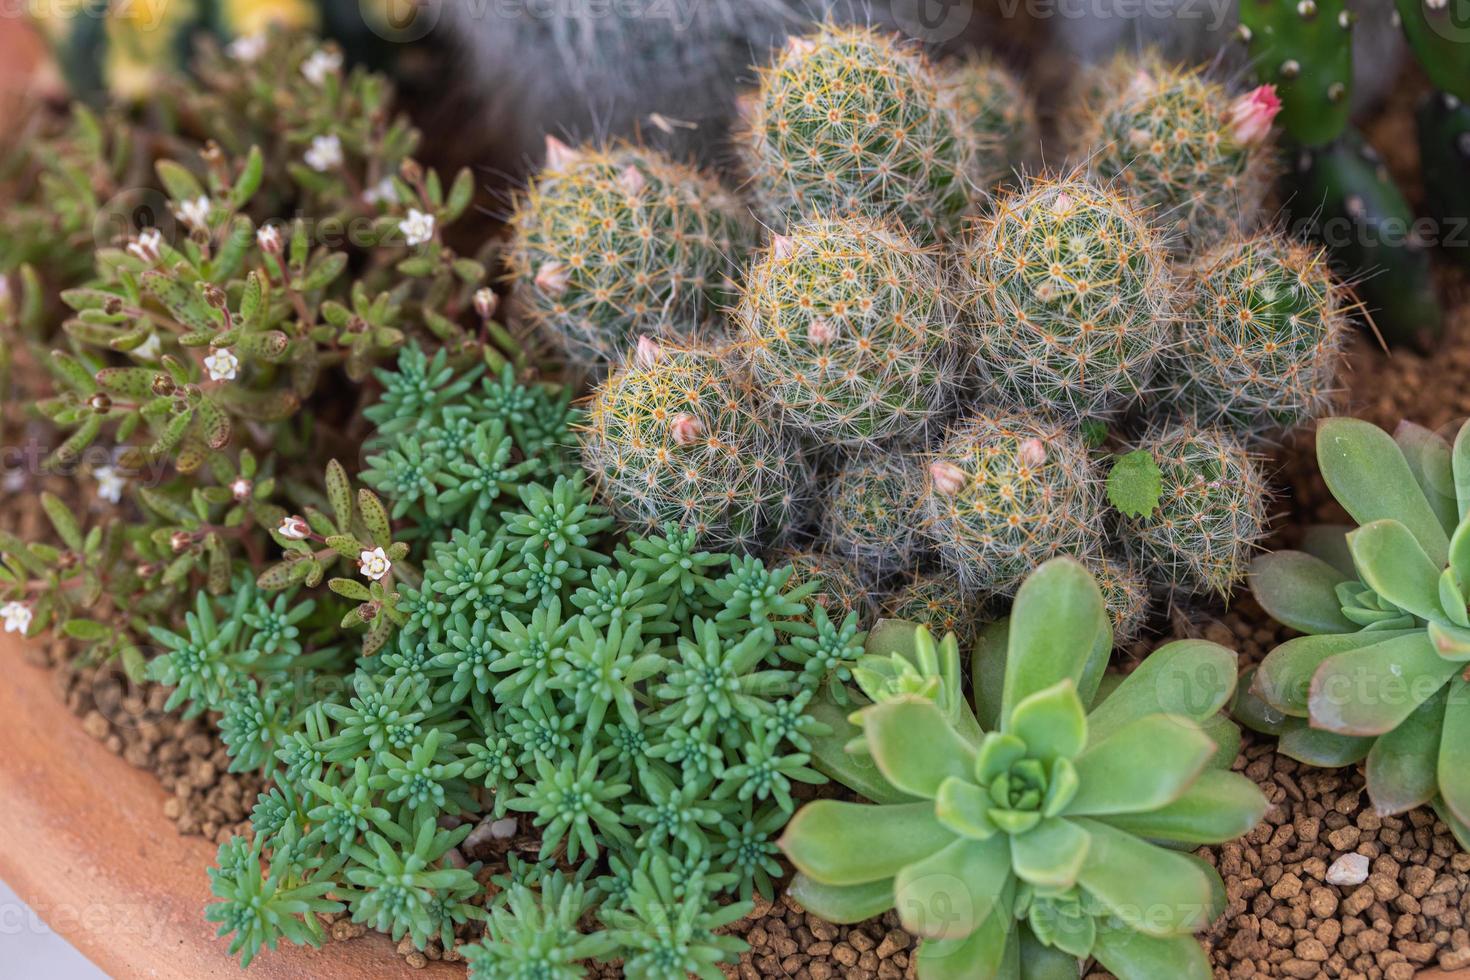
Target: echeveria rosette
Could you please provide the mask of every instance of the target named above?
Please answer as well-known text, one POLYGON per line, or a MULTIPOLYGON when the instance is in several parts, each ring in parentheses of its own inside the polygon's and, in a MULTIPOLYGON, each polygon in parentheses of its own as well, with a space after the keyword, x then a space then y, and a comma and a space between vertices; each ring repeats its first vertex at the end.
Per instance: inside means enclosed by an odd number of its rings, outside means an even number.
MULTIPOLYGON (((805 907, 832 921, 853 922, 895 907, 905 928, 925 938, 916 958, 920 980, 1077 976, 1078 960, 1092 957, 1124 980, 1211 977, 1207 957, 1192 936, 1223 909, 1224 888, 1216 872, 1197 857, 1155 842, 1187 846, 1230 840, 1255 826, 1268 804, 1246 777, 1227 771, 1234 752, 1223 753, 1211 733, 1228 724, 1217 715, 1235 689, 1235 654, 1203 640, 1166 644, 1118 682, 1103 684, 1112 639, 1102 595, 1083 565, 1064 557, 1045 563, 1021 586, 1010 620, 988 628, 973 657, 977 703, 958 712, 939 689, 957 681, 952 639, 935 648, 921 629, 899 650, 934 648, 913 666, 931 682, 916 692, 896 691, 854 715, 880 780, 878 805, 824 800, 807 805, 789 824, 781 845, 799 873, 790 890, 805 907)), ((898 623, 873 639, 894 638, 898 623)))
POLYGON ((1282 753, 1315 766, 1345 766, 1364 761, 1368 794, 1380 813, 1399 813, 1430 802, 1466 848, 1470 848, 1470 557, 1470 426, 1461 429, 1453 444, 1423 427, 1404 422, 1393 436, 1366 421, 1336 417, 1318 427, 1317 455, 1325 483, 1358 527, 1312 529, 1301 550, 1265 554, 1252 565, 1251 585, 1263 608, 1279 622, 1306 635, 1284 642, 1266 657, 1234 710, 1244 724, 1280 736, 1282 753))

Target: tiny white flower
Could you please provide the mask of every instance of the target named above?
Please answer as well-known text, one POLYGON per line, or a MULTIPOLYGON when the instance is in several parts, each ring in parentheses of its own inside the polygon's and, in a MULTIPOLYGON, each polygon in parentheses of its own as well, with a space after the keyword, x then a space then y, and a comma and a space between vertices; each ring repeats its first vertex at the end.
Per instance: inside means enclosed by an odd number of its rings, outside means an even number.
POLYGON ((395 185, 391 177, 385 177, 374 185, 366 189, 362 194, 362 200, 369 205, 386 204, 396 203, 398 199, 395 185))
POLYGON ((329 74, 340 70, 342 63, 341 53, 334 50, 324 49, 318 49, 309 56, 303 64, 301 69, 302 73, 312 84, 321 86, 329 74))
POLYGON ((435 219, 433 215, 410 208, 407 217, 399 222, 399 229, 405 236, 408 246, 417 246, 430 241, 433 236, 435 228, 435 219))
POLYGON ((237 502, 244 502, 250 498, 252 489, 252 485, 251 481, 243 477, 239 477, 230 483, 231 494, 237 502))
POLYGON ((361 552, 359 562, 361 574, 368 579, 376 581, 382 579, 391 569, 391 563, 382 547, 378 547, 371 550, 365 550, 361 552))
POLYGON ((146 228, 139 232, 136 238, 126 246, 126 252, 144 262, 151 263, 158 261, 161 256, 162 237, 160 231, 156 228, 146 228))
POLYGON ((282 519, 281 523, 277 530, 278 534, 289 540, 303 540, 309 536, 310 528, 306 520, 302 517, 293 515, 282 519))
POLYGON ((207 229, 211 205, 210 199, 206 196, 201 196, 191 201, 187 200, 179 203, 175 210, 176 216, 187 225, 200 229, 207 229))
POLYGON ((95 469, 93 474, 98 484, 98 497, 111 503, 116 504, 120 502, 126 483, 125 477, 109 464, 95 469))
POLYGON ((204 358, 203 363, 212 381, 228 381, 236 378, 240 362, 233 352, 224 348, 217 348, 204 358))
POLYGON ((0 607, 0 619, 3 619, 5 632, 24 633, 28 630, 32 620, 32 611, 26 604, 16 601, 11 601, 0 607))
POLYGON ((228 45, 226 50, 230 57, 240 62, 248 64, 257 61, 264 52, 266 45, 266 37, 262 34, 244 35, 236 38, 228 45))
POLYGON ((157 361, 161 354, 161 340, 157 334, 151 334, 146 340, 130 352, 137 359, 148 361, 157 361))
POLYGON ((257 242, 262 251, 268 254, 279 254, 282 250, 282 239, 279 227, 275 225, 265 225, 257 230, 257 242))
POLYGON ((305 162, 313 169, 319 172, 324 172, 337 168, 343 163, 344 157, 340 139, 335 133, 313 137, 310 148, 304 154, 305 162))

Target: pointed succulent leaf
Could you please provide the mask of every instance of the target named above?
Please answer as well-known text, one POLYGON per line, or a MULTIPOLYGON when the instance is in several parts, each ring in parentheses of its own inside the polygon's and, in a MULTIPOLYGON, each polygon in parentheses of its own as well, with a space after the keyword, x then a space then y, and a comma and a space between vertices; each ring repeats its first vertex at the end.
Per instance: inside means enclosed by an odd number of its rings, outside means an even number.
POLYGON ((1072 758, 1082 751, 1087 741, 1087 720, 1073 682, 1065 680, 1031 695, 1017 704, 1011 714, 1008 731, 1017 736, 1027 745, 1029 756, 1049 761, 1056 758, 1072 758))
POLYGON ((841 924, 855 924, 883 913, 894 906, 894 884, 891 878, 858 885, 838 886, 822 884, 804 874, 797 873, 788 888, 787 894, 803 908, 830 922, 841 924))
POLYGON ((982 728, 987 731, 999 729, 1000 723, 1009 638, 1009 618, 1004 618, 981 628, 971 654, 971 676, 973 687, 975 713, 982 728))
POLYGON ((934 799, 935 816, 940 822, 956 834, 976 840, 983 840, 995 835, 998 829, 986 814, 993 802, 984 789, 967 779, 951 778, 942 783, 934 799))
POLYGON ((1442 688, 1435 696, 1421 704, 1397 727, 1377 738, 1367 756, 1365 776, 1370 798, 1379 813, 1400 813, 1428 802, 1437 792, 1437 766, 1440 754, 1442 733, 1446 727, 1446 691, 1442 688))
POLYGON ((848 712, 824 698, 809 704, 807 715, 831 729, 831 735, 812 737, 812 767, 867 799, 879 804, 912 802, 914 798, 889 784, 868 754, 859 754, 847 751, 847 744, 863 737, 863 732, 848 719, 848 712))
POLYGON ((908 698, 875 705, 862 710, 863 727, 869 749, 877 766, 889 783, 901 791, 925 799, 934 799, 941 784, 949 777, 968 778, 974 770, 975 749, 956 733, 933 702, 917 698, 908 698))
POLYGON ((1145 838, 1192 844, 1208 844, 1228 841, 1248 833, 1264 816, 1269 804, 1255 783, 1238 773, 1207 769, 1198 777, 1184 794, 1169 804, 1146 812, 1121 813, 1095 818, 1113 827, 1145 838))
POLYGON ((1312 678, 1324 661, 1335 655, 1372 646, 1402 637, 1417 635, 1419 630, 1358 632, 1299 637, 1291 639, 1272 650, 1262 662, 1254 675, 1251 691, 1271 707, 1288 715, 1306 718, 1308 714, 1312 678))
POLYGON ((1360 526, 1384 519, 1398 520, 1414 536, 1434 565, 1444 565, 1448 551, 1448 536, 1416 480, 1400 448, 1386 432, 1369 422, 1348 418, 1332 418, 1320 423, 1317 435, 1317 454, 1323 477, 1333 495, 1360 526))
POLYGON ((1298 761, 1317 767, 1333 768, 1354 765, 1366 758, 1376 739, 1369 737, 1343 735, 1311 727, 1305 719, 1293 718, 1294 726, 1280 736, 1277 748, 1278 752, 1298 761))
POLYGON ((1467 607, 1465 585, 1456 568, 1452 565, 1442 571, 1438 580, 1439 611, 1454 625, 1461 628, 1470 627, 1470 607, 1467 607))
POLYGON ((1454 679, 1449 686, 1437 761, 1437 776, 1439 792, 1451 812, 1463 823, 1470 823, 1470 684, 1462 676, 1454 679))
POLYGON ((1467 421, 1458 432, 1452 448, 1452 473, 1457 497, 1459 521, 1463 524, 1470 515, 1470 421, 1467 421))
POLYGON ((1459 522, 1455 485, 1452 470, 1452 450, 1449 442, 1433 431, 1411 422, 1401 421, 1395 431, 1393 438, 1400 448, 1417 483, 1446 533, 1451 533, 1459 522))
POLYGON ((1437 653, 1444 659, 1454 662, 1470 661, 1470 630, 1452 625, 1432 622, 1427 625, 1427 634, 1437 653))
POLYGON ((1337 568, 1305 552, 1280 551, 1262 555, 1252 562, 1248 578, 1252 593, 1264 610, 1276 621, 1305 634, 1324 634, 1350 632, 1357 628, 1344 616, 1334 588, 1345 579, 1337 568))
POLYGON ((926 858, 905 866, 894 878, 894 902, 904 928, 918 935, 935 939, 961 939, 971 934, 996 911, 1010 877, 1011 859, 1009 843, 1003 835, 983 841, 961 838, 926 858))
POLYGON ((1003 728, 1013 708, 1028 696, 1066 679, 1074 681, 1083 700, 1089 700, 1099 678, 1098 663, 1104 664, 1111 649, 1112 630, 1097 583, 1083 565, 1071 559, 1061 558, 1045 562, 1024 581, 1012 606, 1001 716, 1003 728))
POLYGON ((1016 875, 1022 880, 1039 887, 1064 889, 1074 887, 1090 844, 1090 837, 1085 829, 1076 823, 1060 816, 1042 820, 1034 829, 1010 837, 1010 860, 1016 875))
POLYGON ((1211 980, 1213 973, 1208 959, 1198 941, 1191 934, 1158 937, 1143 935, 1124 929, 1100 929, 1091 952, 1101 965, 1116 976, 1128 980, 1168 977, 1172 980, 1211 980))
POLYGON ((1226 705, 1234 694, 1238 674, 1237 655, 1232 651, 1209 641, 1191 639, 1172 642, 1159 648, 1123 679, 1088 715, 1088 739, 1093 745, 1136 719, 1151 714, 1177 714, 1198 720, 1209 717, 1226 705))
POLYGON ((1348 541, 1363 582, 1388 602, 1423 619, 1433 620, 1442 618, 1439 599, 1439 579, 1442 565, 1432 561, 1406 527, 1395 520, 1381 520, 1364 525, 1348 535, 1348 541))
POLYGON ((951 842, 955 836, 935 819, 931 802, 879 806, 820 799, 802 808, 790 821, 780 842, 783 850, 796 868, 818 881, 836 885, 859 885, 895 876, 903 868, 934 853, 951 842))
POLYGON ((1381 735, 1396 728, 1422 703, 1432 697, 1459 667, 1439 656, 1425 631, 1417 631, 1364 648, 1338 653, 1324 660, 1313 675, 1308 705, 1313 726, 1341 734, 1365 736, 1381 735))
POLYGON ((979 978, 1012 978, 1020 976, 1019 953, 1016 930, 1005 915, 992 915, 972 934, 960 940, 927 940, 920 945, 917 955, 917 973, 926 980, 975 980, 979 978))
POLYGON ((1153 810, 1172 802, 1185 793, 1213 755, 1215 746, 1194 721, 1182 716, 1157 714, 1139 718, 1093 745, 1075 759, 1079 788, 1064 812, 1070 815, 1110 814, 1153 810))
POLYGON ((1091 837, 1091 846, 1077 879, 1083 888, 1133 929, 1150 936, 1166 936, 1192 931, 1203 924, 1201 919, 1213 903, 1213 887, 1208 874, 1187 855, 1169 851, 1097 820, 1077 819, 1091 837))

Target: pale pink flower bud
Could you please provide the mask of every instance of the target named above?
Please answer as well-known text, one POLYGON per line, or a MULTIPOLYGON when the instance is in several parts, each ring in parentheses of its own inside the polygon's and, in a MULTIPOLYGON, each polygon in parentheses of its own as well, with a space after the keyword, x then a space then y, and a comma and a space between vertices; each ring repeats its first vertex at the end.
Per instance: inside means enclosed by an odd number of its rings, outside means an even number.
POLYGON ((936 490, 940 493, 949 496, 957 494, 966 486, 968 479, 964 471, 954 464, 946 461, 937 461, 928 468, 936 490))
POLYGON ((773 257, 779 260, 787 259, 792 255, 795 245, 795 240, 792 236, 776 235, 771 238, 771 249, 773 257))
POLYGON ((545 141, 545 149, 546 153, 545 168, 549 170, 559 170, 568 167, 575 161, 577 154, 575 150, 562 141, 551 135, 547 135, 545 141))
POLYGON ((645 186, 647 180, 636 165, 630 164, 618 175, 617 183, 624 192, 630 196, 637 196, 645 186))
POLYGON ((836 338, 837 332, 833 324, 825 318, 819 318, 812 321, 808 328, 808 337, 813 344, 826 345, 830 343, 836 338))
POLYGON ((634 365, 641 369, 648 369, 658 362, 662 354, 662 349, 658 342, 647 335, 639 335, 634 356, 634 365))
POLYGON ((1023 464, 1030 467, 1040 467, 1046 460, 1047 456, 1045 446, 1041 440, 1036 438, 1031 438, 1023 441, 1019 448, 1019 457, 1023 464))
POLYGON ((537 270, 534 281, 536 286, 549 295, 558 296, 565 292, 569 283, 570 271, 562 262, 548 261, 537 270))
POLYGON ((1281 110, 1281 102, 1273 85, 1267 84, 1258 87, 1235 100, 1230 107, 1229 125, 1234 139, 1242 145, 1251 146, 1261 143, 1268 136, 1273 120, 1281 110))
POLYGON ((688 446, 699 440, 704 433, 704 425, 697 417, 689 413, 680 413, 672 420, 670 430, 676 444, 682 446, 688 446))
POLYGON ((798 35, 793 35, 788 38, 787 47, 791 53, 799 57, 803 57, 814 51, 817 47, 816 42, 809 37, 798 35))
POLYGON ((490 287, 482 287, 475 292, 473 302, 477 314, 481 319, 488 320, 494 316, 498 308, 499 298, 490 287))

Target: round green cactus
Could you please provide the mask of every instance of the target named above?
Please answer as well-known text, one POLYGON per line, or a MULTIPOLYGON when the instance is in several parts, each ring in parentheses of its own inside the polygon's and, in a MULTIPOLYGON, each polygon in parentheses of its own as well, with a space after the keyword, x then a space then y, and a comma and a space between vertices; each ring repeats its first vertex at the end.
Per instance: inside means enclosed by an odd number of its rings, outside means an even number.
POLYGON ((1038 415, 1004 411, 993 414, 977 413, 956 424, 928 457, 925 492, 926 528, 945 568, 967 592, 1009 594, 1034 567, 1055 555, 1090 556, 1100 552, 1102 503, 1097 473, 1079 437, 1067 427, 1038 415))
POLYGON ((594 395, 582 435, 584 465, 597 481, 600 496, 620 519, 653 532, 669 520, 684 528, 697 530, 706 545, 749 548, 768 540, 796 522, 799 498, 810 482, 799 456, 755 410, 752 395, 729 373, 720 354, 696 348, 672 349, 644 337, 594 395))
POLYGON ((652 151, 621 143, 606 149, 570 148, 548 136, 547 164, 522 197, 509 221, 514 232, 507 259, 516 286, 515 299, 524 316, 556 339, 577 362, 596 368, 604 367, 640 333, 667 334, 669 327, 690 331, 702 327, 728 299, 727 282, 754 241, 754 227, 740 203, 711 178, 652 151))
POLYGON ((1092 574, 1101 593, 1113 629, 1115 643, 1119 645, 1129 643, 1138 638, 1147 624, 1151 612, 1152 598, 1148 580, 1131 561, 1119 556, 1102 555, 1087 559, 1084 564, 1092 574))
POLYGON ((1266 531, 1267 488, 1257 463, 1235 437, 1223 431, 1178 425, 1141 439, 1129 456, 1137 460, 1139 451, 1151 457, 1157 472, 1156 506, 1138 505, 1137 499, 1121 500, 1110 477, 1109 490, 1121 516, 1118 534, 1124 549, 1156 588, 1171 594, 1208 594, 1226 599, 1244 576, 1253 552, 1266 531))
POLYGON ((1001 198, 962 253, 961 270, 969 308, 977 310, 976 366, 1008 400, 1027 407, 1043 407, 1067 418, 1108 416, 1137 395, 1148 383, 1168 343, 1170 307, 1174 294, 1168 267, 1168 255, 1146 214, 1121 195, 1076 174, 1058 179, 1034 179, 1001 198))
POLYGON ((984 617, 984 611, 976 596, 963 591, 952 576, 934 573, 919 573, 881 603, 881 612, 884 618, 909 622, 926 627, 936 636, 955 635, 961 649, 967 651, 973 646, 984 617))
POLYGON ((759 74, 759 90, 742 100, 743 131, 737 143, 757 199, 767 219, 777 227, 806 215, 859 211, 892 215, 926 241, 953 232, 970 202, 973 140, 944 96, 938 77, 920 53, 904 46, 898 39, 872 30, 824 25, 811 35, 792 39, 759 74))
POLYGON ((1228 428, 1252 439, 1277 434, 1313 420, 1328 406, 1347 329, 1347 292, 1334 278, 1322 251, 1273 233, 1225 244, 1202 256, 1191 272, 1179 330, 1180 346, 1168 369, 1172 399, 1202 425, 1228 428))
POLYGON ((833 477, 824 494, 827 503, 822 518, 822 535, 829 547, 848 557, 857 565, 878 576, 915 569, 929 549, 921 528, 923 483, 922 470, 916 462, 895 452, 859 456, 842 467, 833 477))
POLYGON ((795 226, 792 236, 780 236, 752 263, 735 314, 739 342, 734 347, 760 391, 779 408, 783 424, 824 445, 866 446, 877 443, 906 443, 923 437, 933 420, 950 409, 960 369, 951 304, 946 299, 938 263, 897 228, 857 216, 811 220, 795 226))
POLYGON ((980 189, 989 190, 1032 162, 1039 156, 1041 145, 1035 105, 1020 79, 997 60, 984 55, 971 55, 940 66, 944 90, 962 125, 967 127, 974 144, 972 178, 980 189))
POLYGON ((814 581, 819 584, 806 600, 810 604, 823 606, 832 620, 840 623, 848 613, 858 612, 860 622, 866 624, 873 618, 875 607, 872 590, 863 580, 860 570, 844 557, 823 551, 786 549, 777 552, 770 561, 771 567, 790 566, 793 571, 786 584, 787 589, 793 592, 814 581))
POLYGON ((1102 180, 1115 181, 1155 213, 1155 220, 1171 232, 1171 245, 1181 254, 1207 247, 1238 233, 1252 231, 1260 218, 1263 199, 1272 175, 1270 148, 1262 146, 1274 112, 1269 99, 1249 95, 1233 101, 1225 88, 1194 71, 1167 67, 1155 58, 1135 62, 1137 69, 1126 85, 1120 85, 1116 76, 1099 92, 1085 145, 1092 147, 1091 167, 1102 180))

